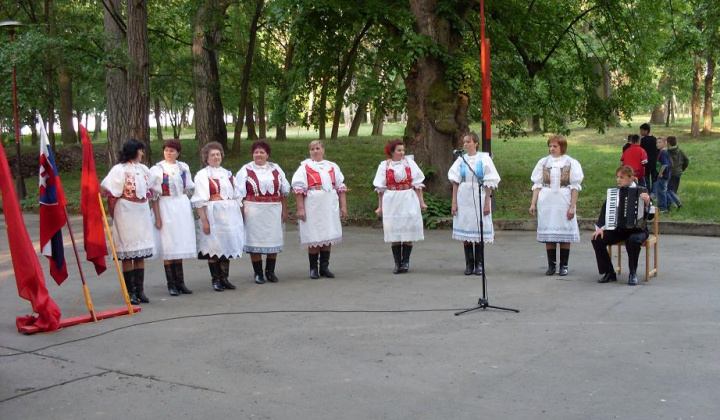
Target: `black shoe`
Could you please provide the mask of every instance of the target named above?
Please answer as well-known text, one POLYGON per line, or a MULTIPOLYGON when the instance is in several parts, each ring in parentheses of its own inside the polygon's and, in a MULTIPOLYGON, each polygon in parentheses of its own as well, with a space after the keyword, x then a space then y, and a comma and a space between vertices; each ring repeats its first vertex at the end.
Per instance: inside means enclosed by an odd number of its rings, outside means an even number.
POLYGON ((279 280, 275 274, 274 271, 275 271, 276 259, 270 259, 269 257, 266 261, 265 277, 267 281, 273 283, 277 283, 279 280))
POLYGON ((222 275, 219 263, 218 261, 212 262, 208 260, 208 267, 211 274, 211 279, 213 290, 217 292, 221 292, 225 290, 220 279, 222 275))
POLYGON ((176 287, 179 292, 183 294, 193 294, 192 290, 188 289, 185 284, 184 279, 184 275, 182 262, 172 264, 175 279, 176 287))
POLYGON ((313 279, 317 279, 321 276, 320 275, 318 271, 318 262, 319 254, 315 254, 309 253, 308 255, 310 270, 310 278, 313 279))
POLYGON ((330 251, 321 251, 319 261, 319 275, 329 278, 334 278, 335 276, 329 269, 329 265, 330 251))
POLYGON ((225 290, 235 290, 236 286, 229 282, 228 277, 229 279, 229 273, 230 261, 226 259, 222 259, 217 263, 219 264, 221 276, 220 277, 220 281, 225 290))
POLYGON ((474 270, 474 264, 473 245, 464 245, 464 250, 466 266, 465 268, 464 275, 469 275, 473 274, 474 270))
POLYGON ((166 277, 168 291, 171 296, 178 296, 179 292, 176 286, 175 274, 174 271, 173 264, 164 264, 164 268, 166 277))
POLYGON ((554 264, 552 264, 548 266, 548 268, 545 273, 546 276, 551 276, 555 274, 556 270, 556 265, 554 264))
POLYGON ((482 262, 476 262, 474 271, 475 275, 483 275, 484 270, 482 262))
POLYGON ((148 297, 144 293, 144 268, 142 269, 135 269, 134 284, 135 282, 135 293, 138 300, 142 303, 149 303, 150 301, 148 297))
POLYGON ((628 277, 628 285, 634 286, 637 285, 638 281, 637 277, 635 273, 630 273, 628 277))
POLYGON ((602 278, 598 280, 598 283, 605 283, 617 281, 616 273, 614 271, 610 271, 612 272, 605 273, 603 277, 602 278))
POLYGON ((401 245, 392 245, 391 247, 394 259, 394 263, 395 263, 393 271, 394 274, 399 274, 401 269, 400 265, 401 263, 401 245))
POLYGON ((254 273, 254 282, 257 284, 264 284, 265 282, 265 280, 262 274, 256 273, 254 273))
POLYGON ((568 266, 565 266, 561 265, 559 271, 559 276, 567 276, 568 272, 568 266))
POLYGON ((409 270, 409 260, 412 250, 413 246, 411 245, 403 244, 401 254, 402 256, 399 269, 399 273, 407 273, 409 270))

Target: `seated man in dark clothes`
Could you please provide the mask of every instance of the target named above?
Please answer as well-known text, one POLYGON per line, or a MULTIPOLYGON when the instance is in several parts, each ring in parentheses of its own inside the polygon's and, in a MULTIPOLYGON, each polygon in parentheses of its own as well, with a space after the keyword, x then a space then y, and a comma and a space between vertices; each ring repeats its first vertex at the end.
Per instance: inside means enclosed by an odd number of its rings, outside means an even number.
MULTIPOLYGON (((628 285, 637 285, 637 277, 636 272, 642 243, 648 238, 649 234, 645 223, 641 228, 628 229, 619 227, 613 230, 604 230, 605 224, 607 202, 604 202, 596 225, 596 229, 591 238, 596 257, 599 273, 604 276, 597 282, 604 283, 618 280, 606 246, 625 241, 629 264, 629 270, 628 285)), ((634 170, 628 166, 621 166, 616 171, 616 179, 618 187, 637 187, 634 176, 634 170)), ((645 206, 645 213, 646 220, 654 217, 650 196, 644 191, 640 196, 645 206)))

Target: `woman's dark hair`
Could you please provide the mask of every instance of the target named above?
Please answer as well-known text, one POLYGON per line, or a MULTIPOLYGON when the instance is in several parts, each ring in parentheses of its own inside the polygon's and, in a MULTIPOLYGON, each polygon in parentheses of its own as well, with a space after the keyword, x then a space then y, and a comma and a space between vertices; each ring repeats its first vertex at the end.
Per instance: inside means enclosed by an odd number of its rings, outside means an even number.
POLYGON ((263 149, 270 157, 271 153, 271 148, 269 144, 267 142, 263 141, 256 141, 252 144, 251 149, 251 155, 255 150, 259 148, 263 149))
POLYGON ((393 139, 395 140, 388 141, 385 146, 384 150, 385 154, 389 157, 391 157, 397 146, 402 145, 403 145, 403 141, 400 139, 393 139))
POLYGON ((634 173, 635 173, 633 168, 629 166, 625 165, 621 165, 623 166, 618 167, 615 172, 616 175, 620 173, 621 173, 632 178, 636 180, 634 173))
POLYGON ((201 151, 202 160, 203 164, 208 165, 207 161, 209 154, 210 150, 219 150, 223 159, 225 154, 222 144, 218 142, 213 141, 204 145, 201 151))
POLYGON ((141 142, 135 139, 128 139, 124 144, 122 148, 119 153, 118 161, 121 163, 126 163, 136 158, 139 150, 145 150, 145 145, 141 142))
POLYGON ((182 148, 180 141, 176 139, 170 139, 166 141, 163 144, 162 150, 166 149, 167 148, 171 148, 175 149, 178 153, 180 153, 182 148))

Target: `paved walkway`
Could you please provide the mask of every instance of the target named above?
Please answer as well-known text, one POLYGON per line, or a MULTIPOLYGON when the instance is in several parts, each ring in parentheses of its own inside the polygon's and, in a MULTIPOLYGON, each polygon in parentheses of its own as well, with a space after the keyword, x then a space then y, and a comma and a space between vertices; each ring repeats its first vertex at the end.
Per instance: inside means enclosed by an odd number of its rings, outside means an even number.
MULTIPOLYGON (((346 227, 345 242, 335 247, 330 264, 338 278, 311 280, 306 275, 307 258, 297 245, 297 229, 288 226, 286 251, 278 257, 279 284, 254 285, 248 257, 231 263, 231 279, 239 290, 220 293, 212 291, 205 263, 186 261, 186 276, 194 295, 171 298, 167 293, 160 261, 149 261, 145 283, 151 301, 139 315, 72 327, 50 334, 24 336, 15 331, 14 316, 27 314, 31 306, 17 296, 5 235, 0 240, 0 415, 1 419, 219 419, 661 419, 720 419, 720 356, 720 314, 717 267, 720 245, 718 238, 665 235, 661 238, 660 276, 633 288, 621 283, 599 284, 588 232, 572 250, 569 277, 545 276, 544 248, 535 241, 533 232, 502 231, 486 251, 490 304, 520 309, 520 314, 494 310, 480 311, 457 317, 452 312, 475 304, 482 292, 480 277, 463 275, 462 247, 445 231, 426 231, 426 240, 415 245, 409 274, 392 275, 392 257, 379 229, 346 227)), ((71 278, 60 288, 47 276, 50 292, 68 317, 85 313, 77 271, 69 249, 71 278)), ((114 270, 90 279, 89 284, 97 311, 122 306, 114 270)), ((31 235, 37 238, 37 216, 26 216, 31 235)), ((95 272, 85 263, 85 273, 95 272)))

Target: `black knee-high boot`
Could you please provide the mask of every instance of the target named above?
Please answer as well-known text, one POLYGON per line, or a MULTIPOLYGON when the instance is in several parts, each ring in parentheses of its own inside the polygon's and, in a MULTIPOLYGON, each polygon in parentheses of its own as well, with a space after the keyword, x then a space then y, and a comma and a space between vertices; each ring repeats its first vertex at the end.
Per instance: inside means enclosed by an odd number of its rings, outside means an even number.
POLYGON ((213 261, 215 262, 208 261, 208 265, 211 275, 212 286, 214 291, 220 292, 224 291, 224 287, 221 281, 222 272, 221 271, 219 261, 213 261))
POLYGON ((179 292, 183 294, 193 294, 192 290, 188 289, 185 284, 184 278, 184 274, 182 261, 172 264, 175 280, 176 287, 179 292))
POLYGON ((320 275, 318 271, 318 260, 319 254, 317 253, 309 253, 308 255, 310 270, 310 278, 313 279, 317 279, 321 276, 320 275))
POLYGON ((560 251, 560 262, 559 275, 562 276, 566 276, 568 273, 568 263, 569 259, 570 249, 565 249, 561 248, 560 251))
POLYGON ((545 275, 550 276, 555 274, 556 270, 556 249, 554 248, 552 249, 546 249, 547 258, 548 262, 548 268, 545 274, 545 275))
POLYGON ((412 250, 413 246, 411 245, 403 244, 402 247, 402 257, 400 267, 400 271, 401 273, 405 273, 409 271, 409 260, 412 250))
POLYGON ((224 288, 228 290, 235 290, 236 286, 229 282, 228 277, 229 279, 229 272, 230 262, 228 258, 224 258, 219 260, 221 276, 220 280, 224 288))
POLYGON ((168 291, 171 296, 178 296, 179 294, 176 284, 176 281, 174 273, 174 269, 172 263, 170 264, 164 264, 164 268, 166 277, 168 291))
POLYGON ((254 282, 257 284, 264 284, 265 280, 263 275, 263 271, 262 260, 258 260, 260 261, 252 261, 252 263, 254 274, 254 282))
POLYGON ((329 269, 330 251, 321 251, 319 261, 319 275, 329 278, 334 278, 335 276, 329 269))
POLYGON ((123 276, 125 283, 127 291, 128 296, 131 304, 136 305, 140 303, 136 295, 134 280, 134 270, 130 270, 132 271, 123 272, 123 276))
POLYGON ((392 245, 391 247, 394 259, 395 264, 394 268, 393 273, 396 274, 400 273, 401 257, 402 259, 401 252, 402 248, 401 245, 392 245))
POLYGON ((482 275, 484 271, 484 243, 474 243, 475 263, 475 269, 474 271, 476 275, 482 275))
POLYGON ((465 244, 464 247, 465 258, 466 266, 464 274, 469 275, 473 274, 474 270, 474 263, 473 244, 465 244))
POLYGON ((134 280, 136 293, 138 300, 142 303, 149 303, 150 301, 148 297, 144 293, 144 269, 134 269, 134 280))
POLYGON ((267 281, 273 283, 277 283, 279 280, 275 274, 276 259, 267 258, 266 260, 265 277, 267 281))

